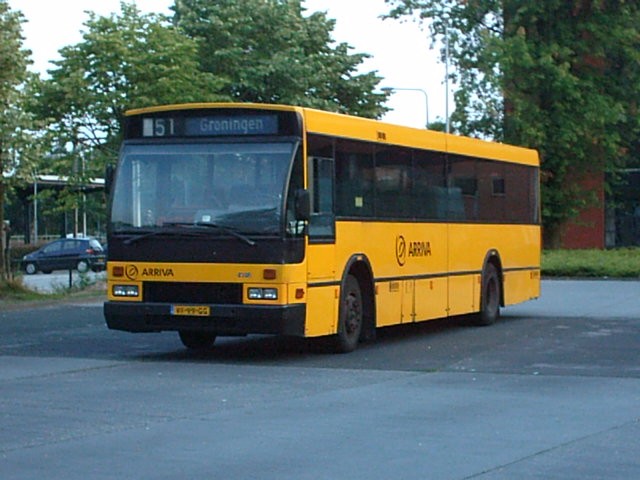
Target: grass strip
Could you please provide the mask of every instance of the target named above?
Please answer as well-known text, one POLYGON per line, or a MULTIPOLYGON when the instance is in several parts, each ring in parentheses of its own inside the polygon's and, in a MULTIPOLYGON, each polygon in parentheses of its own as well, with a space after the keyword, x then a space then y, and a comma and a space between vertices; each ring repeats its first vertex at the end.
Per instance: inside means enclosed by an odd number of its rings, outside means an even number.
POLYGON ((544 276, 551 277, 628 278, 640 278, 640 248, 616 248, 618 249, 604 250, 589 249, 581 250, 545 250, 542 254, 542 272, 544 276))

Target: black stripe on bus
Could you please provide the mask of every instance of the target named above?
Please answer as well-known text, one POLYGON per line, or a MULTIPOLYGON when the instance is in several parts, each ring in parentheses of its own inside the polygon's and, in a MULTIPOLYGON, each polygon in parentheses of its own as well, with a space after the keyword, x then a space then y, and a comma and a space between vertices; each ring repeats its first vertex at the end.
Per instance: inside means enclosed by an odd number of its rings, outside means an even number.
MULTIPOLYGON (((374 279, 374 283, 384 283, 396 281, 417 280, 423 280, 474 275, 478 275, 483 272, 480 270, 472 270, 468 271, 461 271, 446 273, 439 273, 415 275, 411 275, 390 277, 378 277, 374 279)), ((338 286, 342 283, 336 280, 336 281, 317 282, 309 283, 308 287, 313 288, 333 286, 338 286)), ((502 269, 506 273, 511 272, 534 271, 540 271, 539 267, 532 266, 530 267, 515 267, 502 269)))

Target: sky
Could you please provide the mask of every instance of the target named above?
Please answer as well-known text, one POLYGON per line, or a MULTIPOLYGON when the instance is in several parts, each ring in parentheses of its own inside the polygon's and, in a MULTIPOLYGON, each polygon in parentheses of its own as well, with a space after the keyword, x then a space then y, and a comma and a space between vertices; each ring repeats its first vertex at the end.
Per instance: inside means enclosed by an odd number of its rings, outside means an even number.
MULTIPOLYGON (((429 48, 430 42, 427 32, 413 21, 383 20, 379 17, 390 9, 382 0, 305 0, 304 5, 309 12, 324 11, 337 22, 332 36, 338 42, 345 42, 354 47, 353 53, 367 53, 373 56, 363 63, 361 70, 365 72, 376 70, 383 79, 379 86, 397 89, 386 105, 393 109, 382 119, 389 122, 421 128, 425 126, 428 117, 430 122, 445 116, 445 67, 438 59, 438 51, 429 48)), ((62 47, 80 42, 82 38, 83 24, 88 18, 86 11, 93 11, 101 16, 120 11, 120 0, 62 0, 52 1, 30 0, 8 0, 11 9, 21 11, 27 21, 23 26, 24 46, 32 51, 33 70, 44 74, 52 65, 48 62, 60 58, 58 52, 62 47)), ((170 14, 169 8, 175 0, 134 0, 140 11, 170 14)))

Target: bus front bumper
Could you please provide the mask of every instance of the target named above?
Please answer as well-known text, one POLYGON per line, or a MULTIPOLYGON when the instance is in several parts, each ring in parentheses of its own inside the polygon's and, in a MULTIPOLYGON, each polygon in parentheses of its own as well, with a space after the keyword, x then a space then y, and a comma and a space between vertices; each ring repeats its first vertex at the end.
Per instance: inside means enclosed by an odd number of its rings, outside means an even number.
POLYGON ((220 335, 273 334, 299 336, 304 336, 305 328, 306 304, 297 304, 273 306, 251 305, 204 305, 209 308, 209 316, 172 315, 172 305, 167 303, 135 303, 106 301, 104 305, 104 313, 107 325, 110 329, 134 332, 151 332, 187 330, 209 332, 220 335))

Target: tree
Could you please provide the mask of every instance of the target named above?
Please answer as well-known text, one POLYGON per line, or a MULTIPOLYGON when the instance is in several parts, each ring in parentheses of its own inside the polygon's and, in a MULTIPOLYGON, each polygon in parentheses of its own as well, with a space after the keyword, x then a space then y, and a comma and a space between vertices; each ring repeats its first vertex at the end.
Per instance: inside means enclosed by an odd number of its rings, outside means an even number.
POLYGON ((56 67, 49 71, 50 78, 44 82, 40 99, 39 113, 41 117, 53 119, 52 127, 59 133, 60 142, 57 148, 58 153, 81 151, 96 153, 96 149, 111 156, 116 155, 125 111, 132 108, 161 104, 225 99, 217 93, 219 83, 212 76, 199 70, 196 44, 177 31, 165 17, 156 14, 142 15, 135 5, 121 2, 121 15, 99 17, 90 12, 82 42, 61 49, 61 60, 53 62, 56 67))
POLYGON ((307 16, 300 0, 220 0, 213 2, 206 0, 176 0, 174 7, 174 23, 191 38, 198 40, 201 69, 224 81, 220 91, 235 101, 292 104, 375 118, 387 111, 383 104, 389 94, 374 92, 381 79, 375 72, 358 73, 358 68, 368 55, 360 53, 350 53, 351 47, 345 43, 334 44, 331 36, 335 23, 319 11, 307 16))
POLYGON ((21 24, 24 20, 21 13, 11 10, 6 1, 0 0, 0 240, 0 280, 5 280, 10 270, 5 253, 4 207, 8 184, 4 174, 15 174, 18 169, 25 166, 27 157, 22 148, 30 144, 26 137, 28 136, 29 118, 22 110, 21 105, 24 99, 24 94, 22 88, 28 76, 27 67, 29 63, 30 52, 22 47, 23 40, 21 24))
POLYGON ((121 13, 100 17, 89 11, 82 42, 60 49, 61 60, 53 62, 55 66, 49 73, 49 78, 43 81, 34 108, 40 118, 48 123, 51 142, 47 168, 49 172, 66 176, 69 180, 69 187, 59 199, 61 210, 77 208, 83 199, 82 188, 91 178, 102 177, 106 163, 116 158, 120 142, 125 110, 153 105, 199 101, 212 101, 229 99, 218 93, 220 83, 211 74, 200 72, 196 43, 179 32, 166 17, 154 14, 143 15, 134 4, 120 2, 121 13))
POLYGON ((513 0, 445 0, 386 0, 394 6, 389 15, 397 18, 416 13, 429 22, 433 38, 443 38, 446 29, 450 45, 450 58, 455 67, 454 79, 460 85, 455 95, 457 109, 452 117, 453 126, 463 134, 482 136, 535 148, 541 152, 543 213, 546 244, 555 244, 560 227, 588 204, 591 194, 580 187, 585 174, 601 174, 616 170, 628 160, 630 149, 640 133, 637 111, 640 94, 640 7, 637 2, 583 0, 532 2, 513 0))

